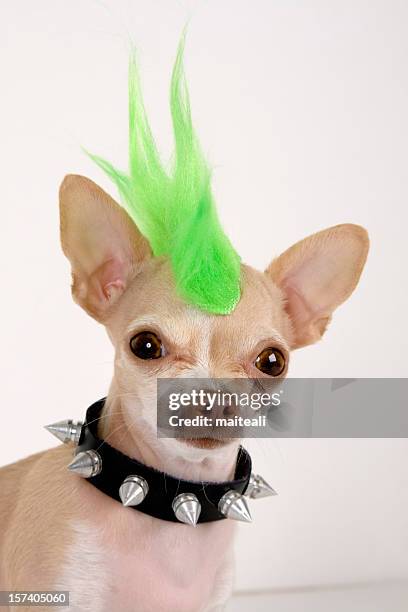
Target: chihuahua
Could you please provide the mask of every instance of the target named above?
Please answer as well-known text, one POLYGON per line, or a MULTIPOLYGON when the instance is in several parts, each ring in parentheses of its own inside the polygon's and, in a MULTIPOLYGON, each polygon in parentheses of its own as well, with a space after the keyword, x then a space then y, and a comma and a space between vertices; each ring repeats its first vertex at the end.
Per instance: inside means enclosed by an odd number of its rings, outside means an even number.
MULTIPOLYGON (((283 377, 287 371, 290 351, 318 341, 325 331, 334 310, 350 296, 360 277, 368 251, 368 236, 362 227, 351 224, 337 225, 304 239, 273 260, 264 273, 243 264, 241 268, 241 299, 233 312, 224 316, 206 313, 185 302, 175 289, 171 267, 166 257, 154 257, 149 244, 125 210, 91 180, 71 174, 64 179, 60 191, 61 233, 62 247, 72 266, 74 300, 89 314, 104 325, 115 349, 114 375, 98 426, 100 436, 129 456, 176 477, 199 481, 224 481, 233 477, 239 442, 233 439, 216 446, 156 437, 156 382, 159 377, 231 378, 268 376, 255 367, 256 357, 267 347, 276 347, 284 359, 283 377), (142 360, 130 350, 130 338, 147 330, 161 348, 156 359, 142 360)), ((199 524, 196 528, 160 520, 123 506, 66 469, 72 457, 72 444, 44 451, 0 470, 0 590, 62 590, 70 592, 70 610, 81 612, 187 612, 224 610, 233 582, 232 544, 235 524, 228 520, 199 524)))

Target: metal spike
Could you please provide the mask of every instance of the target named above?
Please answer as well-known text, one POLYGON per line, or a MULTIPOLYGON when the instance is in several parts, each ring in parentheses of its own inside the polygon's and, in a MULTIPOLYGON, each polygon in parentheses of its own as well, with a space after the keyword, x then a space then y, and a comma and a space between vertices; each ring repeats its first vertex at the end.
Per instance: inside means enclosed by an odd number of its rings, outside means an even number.
POLYGON ((119 490, 119 495, 123 505, 126 506, 137 506, 143 501, 147 494, 149 489, 147 481, 142 477, 135 475, 129 475, 123 482, 119 490))
POLYGON ((248 486, 245 492, 245 496, 254 499, 258 499, 270 496, 274 496, 278 493, 259 475, 255 474, 251 474, 248 486))
POLYGON ((197 524, 201 511, 201 505, 197 497, 191 493, 182 493, 175 497, 172 504, 172 508, 177 519, 183 523, 194 526, 197 524))
POLYGON ((69 470, 85 478, 89 478, 95 476, 101 472, 102 468, 102 459, 98 452, 92 449, 90 450, 84 451, 77 454, 68 466, 69 470))
POLYGON ((60 421, 43 427, 52 434, 58 439, 64 443, 73 442, 77 445, 79 440, 83 423, 79 421, 75 423, 70 419, 62 421, 60 421))
POLYGON ((219 511, 225 516, 230 519, 246 522, 252 522, 252 518, 246 501, 244 496, 233 490, 229 490, 220 500, 218 506, 219 511))

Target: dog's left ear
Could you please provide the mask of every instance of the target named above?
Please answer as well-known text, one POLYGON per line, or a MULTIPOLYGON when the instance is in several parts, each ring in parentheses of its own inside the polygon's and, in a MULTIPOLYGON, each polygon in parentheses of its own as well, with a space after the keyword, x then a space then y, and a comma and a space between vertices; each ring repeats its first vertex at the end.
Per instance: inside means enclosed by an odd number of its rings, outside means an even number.
POLYGON ((124 209, 92 181, 82 176, 68 175, 64 180, 60 188, 60 212, 61 240, 63 251, 71 263, 73 280, 72 291, 74 299, 92 316, 101 322, 105 320, 145 260, 151 258, 151 251, 148 243, 124 209))
POLYGON ((295 244, 271 263, 266 272, 283 291, 286 302, 286 310, 291 320, 294 336, 291 348, 295 349, 316 342, 323 334, 334 310, 348 298, 357 285, 367 257, 369 243, 367 231, 361 226, 350 224, 335 226, 315 234, 295 244))

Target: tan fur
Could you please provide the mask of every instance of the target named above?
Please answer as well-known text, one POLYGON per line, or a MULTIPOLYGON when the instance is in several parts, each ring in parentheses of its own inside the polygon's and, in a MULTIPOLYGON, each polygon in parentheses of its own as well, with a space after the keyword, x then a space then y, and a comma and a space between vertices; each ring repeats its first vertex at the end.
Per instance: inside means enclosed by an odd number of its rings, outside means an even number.
MULTIPOLYGON (((114 376, 100 424, 100 432, 110 443, 129 455, 176 476, 197 480, 223 480, 232 477, 237 450, 237 441, 216 449, 200 449, 174 440, 158 439, 155 433, 156 379, 160 377, 250 377, 263 376, 253 363, 263 348, 275 346, 288 358, 290 350, 319 339, 334 309, 350 295, 357 283, 367 255, 368 241, 365 230, 353 225, 336 226, 300 242, 274 261, 265 273, 242 266, 242 298, 234 312, 227 316, 212 316, 186 304, 175 292, 170 265, 165 259, 152 259, 149 246, 124 211, 106 194, 88 179, 73 176, 66 178, 61 188, 61 236, 63 249, 72 264, 74 299, 89 313, 104 324, 115 347, 114 376), (148 329, 158 334, 168 353, 157 361, 139 361, 129 350, 129 340, 136 332, 148 329)), ((0 470, 0 520, 4 529, 0 544, 0 586, 4 589, 63 589, 71 591, 71 609, 91 612, 174 611, 221 610, 231 589, 231 553, 233 526, 229 520, 192 528, 160 521, 123 507, 65 469, 74 449, 63 445, 0 470)))

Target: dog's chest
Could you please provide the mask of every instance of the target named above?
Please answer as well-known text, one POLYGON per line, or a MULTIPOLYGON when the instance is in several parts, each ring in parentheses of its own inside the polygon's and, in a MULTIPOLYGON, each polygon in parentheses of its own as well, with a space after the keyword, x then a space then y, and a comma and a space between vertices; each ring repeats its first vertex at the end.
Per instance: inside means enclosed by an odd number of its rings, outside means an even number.
POLYGON ((116 609, 126 612, 194 612, 205 609, 217 585, 217 579, 230 552, 234 527, 226 521, 200 525, 195 528, 157 520, 116 504, 109 503, 105 518, 100 510, 94 520, 74 523, 72 527, 74 534, 73 542, 68 550, 61 580, 71 592, 72 609, 96 612, 107 612, 116 609))

